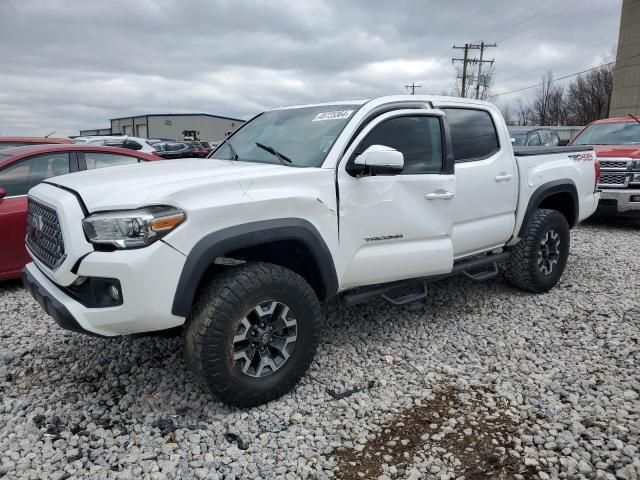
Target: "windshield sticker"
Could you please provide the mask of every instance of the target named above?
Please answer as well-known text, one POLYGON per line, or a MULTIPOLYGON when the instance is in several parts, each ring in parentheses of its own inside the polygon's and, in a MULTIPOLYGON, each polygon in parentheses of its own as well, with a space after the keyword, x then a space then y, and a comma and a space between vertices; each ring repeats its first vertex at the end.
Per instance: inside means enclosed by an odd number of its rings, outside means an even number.
POLYGON ((342 110, 340 111, 335 111, 323 112, 318 114, 313 118, 313 122, 319 121, 336 120, 346 119, 350 117, 354 110, 342 110))

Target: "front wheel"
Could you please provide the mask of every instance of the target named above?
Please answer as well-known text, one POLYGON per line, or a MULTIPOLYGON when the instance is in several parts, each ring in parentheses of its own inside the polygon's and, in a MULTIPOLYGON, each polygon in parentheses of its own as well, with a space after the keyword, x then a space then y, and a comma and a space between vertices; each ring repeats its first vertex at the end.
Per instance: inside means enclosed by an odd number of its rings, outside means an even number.
POLYGON ((319 341, 321 317, 319 302, 313 290, 301 276, 281 266, 265 263, 247 263, 237 267, 232 267, 214 278, 202 288, 187 319, 185 330, 185 355, 187 364, 225 404, 241 407, 249 407, 268 402, 281 396, 293 388, 311 365, 319 341))
POLYGON ((565 269, 569 253, 570 241, 569 227, 566 218, 558 211, 546 209, 537 209, 528 223, 524 235, 518 244, 511 248, 511 255, 506 264, 505 277, 509 283, 523 290, 538 293, 548 291, 558 283, 565 269))

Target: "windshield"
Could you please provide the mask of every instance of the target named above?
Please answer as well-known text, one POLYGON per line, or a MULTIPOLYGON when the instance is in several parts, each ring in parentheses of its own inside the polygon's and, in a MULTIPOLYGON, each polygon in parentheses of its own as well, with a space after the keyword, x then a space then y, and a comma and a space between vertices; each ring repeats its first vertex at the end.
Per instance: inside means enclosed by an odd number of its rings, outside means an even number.
POLYGON ((209 158, 229 160, 234 159, 236 152, 238 160, 244 161, 281 164, 279 157, 263 147, 259 147, 256 143, 266 146, 291 160, 291 165, 301 167, 320 167, 335 141, 359 106, 355 105, 324 105, 326 106, 306 107, 270 111, 262 114, 244 125, 231 137, 211 154, 209 158))
POLYGON ((511 133, 511 138, 514 139, 513 145, 516 146, 522 146, 526 145, 527 134, 525 133, 511 133))
POLYGON ((572 141, 572 145, 623 145, 640 144, 640 123, 635 122, 618 122, 595 124, 588 127, 572 141))

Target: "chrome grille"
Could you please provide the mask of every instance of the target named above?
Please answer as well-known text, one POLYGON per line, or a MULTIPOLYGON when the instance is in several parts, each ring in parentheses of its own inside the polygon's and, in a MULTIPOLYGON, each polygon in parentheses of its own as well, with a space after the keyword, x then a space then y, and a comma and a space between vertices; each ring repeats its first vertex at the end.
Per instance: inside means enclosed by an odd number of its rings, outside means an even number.
POLYGON ((626 173, 602 173, 600 177, 600 186, 626 186, 626 173))
POLYGON ((63 239, 58 217, 56 211, 48 206, 29 198, 27 212, 27 221, 26 244, 33 255, 40 261, 49 268, 53 270, 59 267, 66 257, 63 239))
POLYGON ((627 169, 628 161, 626 160, 606 160, 600 159, 600 165, 602 169, 614 169, 625 170, 627 169))

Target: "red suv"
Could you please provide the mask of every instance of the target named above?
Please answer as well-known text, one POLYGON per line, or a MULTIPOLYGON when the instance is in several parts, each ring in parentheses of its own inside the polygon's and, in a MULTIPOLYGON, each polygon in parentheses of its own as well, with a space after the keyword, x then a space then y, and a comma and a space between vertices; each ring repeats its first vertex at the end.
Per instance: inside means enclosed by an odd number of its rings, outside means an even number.
POLYGON ((598 212, 631 215, 640 215, 640 120, 632 116, 596 120, 588 125, 573 138, 568 145, 593 145, 599 160, 601 172, 598 186, 602 189, 602 193, 598 208, 598 212))
POLYGON ((0 233, 0 280, 19 278, 21 270, 30 260, 24 245, 26 225, 27 193, 29 189, 47 178, 83 170, 135 163, 146 161, 161 160, 157 156, 121 148, 67 144, 34 145, 10 148, 0 150, 0 233))

